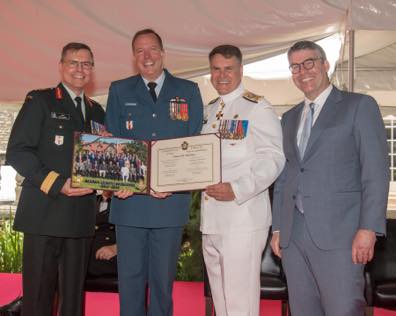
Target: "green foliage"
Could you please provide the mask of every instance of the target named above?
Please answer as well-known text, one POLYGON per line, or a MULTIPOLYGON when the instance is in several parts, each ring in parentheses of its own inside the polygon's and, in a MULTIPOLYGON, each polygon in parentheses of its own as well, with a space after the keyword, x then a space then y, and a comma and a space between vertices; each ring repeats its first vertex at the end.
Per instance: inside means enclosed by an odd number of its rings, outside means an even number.
MULTIPOLYGON (((188 224, 185 226, 183 236, 183 243, 177 267, 177 274, 176 279, 180 281, 202 281, 203 277, 203 261, 201 243, 201 234, 199 230, 200 220, 200 192, 194 192, 192 195, 192 202, 190 212, 190 218, 188 224)), ((0 272, 21 272, 22 266, 22 259, 23 237, 21 233, 13 231, 12 227, 13 223, 13 217, 11 211, 8 215, 0 218, 0 272)))
POLYGON ((136 140, 131 143, 126 144, 124 148, 123 147, 123 152, 126 154, 130 153, 131 154, 136 154, 139 159, 146 165, 148 165, 148 163, 147 158, 148 160, 147 153, 148 155, 147 143, 143 141, 136 140))
POLYGON ((190 209, 190 216, 188 224, 184 227, 183 242, 181 253, 179 257, 177 273, 176 279, 180 281, 203 281, 203 262, 201 238, 201 233, 199 229, 200 221, 200 202, 201 192, 197 191, 192 193, 192 201, 190 209))
POLYGON ((21 272, 22 268, 22 256, 23 240, 23 236, 20 232, 15 232, 12 228, 13 221, 13 217, 11 211, 10 211, 7 217, 3 216, 0 220, 0 272, 21 272))

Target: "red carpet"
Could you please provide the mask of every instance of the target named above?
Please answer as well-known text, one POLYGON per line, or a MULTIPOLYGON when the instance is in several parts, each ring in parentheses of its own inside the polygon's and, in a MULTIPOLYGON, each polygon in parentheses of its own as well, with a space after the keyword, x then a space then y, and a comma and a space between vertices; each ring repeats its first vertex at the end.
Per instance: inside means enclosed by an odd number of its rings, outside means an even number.
MULTIPOLYGON (((204 316, 204 308, 203 285, 201 282, 176 282, 174 286, 174 316, 204 316)), ((110 293, 98 293, 88 292, 86 298, 86 316, 119 316, 118 294, 110 293)), ((21 274, 10 274, 0 273, 0 306, 6 304, 17 296, 21 294, 21 274)), ((273 301, 263 300, 261 303, 261 316, 280 316, 280 301, 273 301)), ((374 316, 396 316, 396 311, 392 311, 381 309, 375 309, 374 316)))

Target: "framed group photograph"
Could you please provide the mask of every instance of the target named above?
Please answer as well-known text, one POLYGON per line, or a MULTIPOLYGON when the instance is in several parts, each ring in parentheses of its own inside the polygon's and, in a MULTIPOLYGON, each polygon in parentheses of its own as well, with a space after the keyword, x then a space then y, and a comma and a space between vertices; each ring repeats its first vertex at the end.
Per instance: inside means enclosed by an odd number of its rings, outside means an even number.
POLYGON ((148 142, 112 137, 108 137, 83 133, 76 133, 75 136, 72 172, 72 186, 104 190, 129 190, 137 193, 148 194, 148 184, 147 168, 149 159, 148 142))
POLYGON ((129 190, 139 194, 150 194, 151 190, 157 192, 172 192, 196 190, 203 189, 209 185, 221 182, 221 140, 218 134, 207 134, 188 137, 150 141, 136 140, 79 133, 75 133, 75 139, 72 172, 72 186, 104 190, 129 190))

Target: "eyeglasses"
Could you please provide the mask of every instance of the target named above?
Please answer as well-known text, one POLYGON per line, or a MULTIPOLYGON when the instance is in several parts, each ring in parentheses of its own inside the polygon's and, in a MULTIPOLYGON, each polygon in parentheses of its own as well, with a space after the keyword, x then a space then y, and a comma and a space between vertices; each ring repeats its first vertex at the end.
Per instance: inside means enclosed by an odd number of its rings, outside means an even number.
POLYGON ((289 68, 292 73, 292 74, 296 74, 300 73, 301 69, 301 66, 303 66, 305 70, 309 70, 313 68, 315 65, 315 61, 318 60, 322 60, 322 57, 319 57, 315 58, 311 58, 307 59, 301 63, 295 63, 290 65, 289 68))
POLYGON ((82 62, 75 60, 70 60, 62 62, 64 63, 71 69, 77 69, 80 67, 84 70, 91 70, 94 64, 90 61, 80 61, 82 62))

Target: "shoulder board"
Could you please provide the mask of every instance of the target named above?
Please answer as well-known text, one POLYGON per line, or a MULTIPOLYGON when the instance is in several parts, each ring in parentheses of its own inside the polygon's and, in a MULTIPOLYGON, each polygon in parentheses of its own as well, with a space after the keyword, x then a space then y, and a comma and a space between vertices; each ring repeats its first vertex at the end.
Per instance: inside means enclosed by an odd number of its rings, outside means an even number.
POLYGON ((54 88, 45 88, 43 89, 36 89, 29 92, 27 94, 25 98, 25 102, 26 101, 34 99, 34 96, 38 94, 47 93, 51 92, 54 88))
POLYGON ((257 103, 264 98, 262 97, 264 96, 260 96, 248 91, 245 91, 244 95, 243 93, 243 98, 247 100, 252 102, 257 103))
POLYGON ((220 97, 218 97, 214 99, 209 102, 208 105, 214 104, 220 97))

